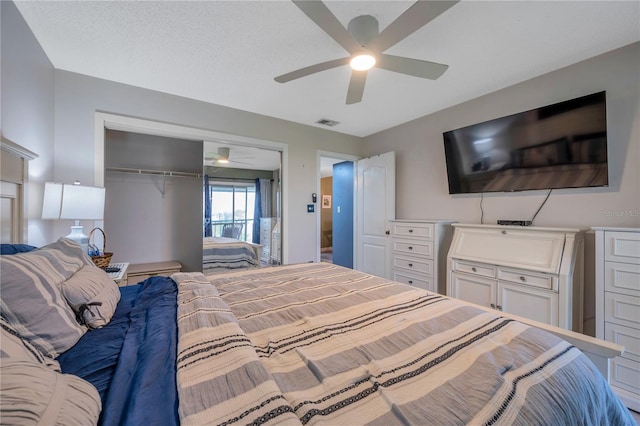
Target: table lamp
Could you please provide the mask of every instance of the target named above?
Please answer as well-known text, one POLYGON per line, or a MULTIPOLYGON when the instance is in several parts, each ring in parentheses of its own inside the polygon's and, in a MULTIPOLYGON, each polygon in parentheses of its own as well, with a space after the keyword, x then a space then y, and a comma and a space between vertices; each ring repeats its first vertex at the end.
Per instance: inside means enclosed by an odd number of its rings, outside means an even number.
POLYGON ((105 200, 105 188, 82 186, 77 181, 73 184, 65 184, 49 182, 45 183, 42 215, 42 219, 71 219, 75 220, 75 225, 71 226, 71 232, 65 237, 74 241, 80 244, 84 253, 88 255, 88 249, 89 237, 83 233, 83 226, 80 225, 80 220, 103 220, 105 200))

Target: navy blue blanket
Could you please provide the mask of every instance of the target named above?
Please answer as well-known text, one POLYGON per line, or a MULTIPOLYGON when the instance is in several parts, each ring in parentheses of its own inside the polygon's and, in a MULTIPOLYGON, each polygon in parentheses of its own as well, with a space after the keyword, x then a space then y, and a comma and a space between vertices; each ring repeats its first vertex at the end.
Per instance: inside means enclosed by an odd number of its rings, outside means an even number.
POLYGON ((121 288, 121 299, 110 323, 103 328, 87 332, 74 347, 57 357, 63 372, 80 376, 94 385, 100 394, 103 406, 100 423, 104 425, 179 424, 176 381, 177 303, 177 289, 174 281, 166 277, 152 277, 137 285, 121 288))

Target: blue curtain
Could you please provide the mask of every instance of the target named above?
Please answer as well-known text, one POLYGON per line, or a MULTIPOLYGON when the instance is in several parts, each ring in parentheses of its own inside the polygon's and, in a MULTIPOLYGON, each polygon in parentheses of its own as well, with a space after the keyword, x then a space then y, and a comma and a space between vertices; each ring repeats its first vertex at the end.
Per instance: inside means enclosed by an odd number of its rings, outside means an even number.
POLYGON ((211 211, 211 196, 209 188, 209 176, 205 174, 204 179, 204 237, 212 237, 211 211))
POLYGON ((260 179, 257 178, 255 182, 255 191, 254 214, 252 242, 258 244, 260 243, 260 219, 262 216, 261 198, 260 183, 260 179))

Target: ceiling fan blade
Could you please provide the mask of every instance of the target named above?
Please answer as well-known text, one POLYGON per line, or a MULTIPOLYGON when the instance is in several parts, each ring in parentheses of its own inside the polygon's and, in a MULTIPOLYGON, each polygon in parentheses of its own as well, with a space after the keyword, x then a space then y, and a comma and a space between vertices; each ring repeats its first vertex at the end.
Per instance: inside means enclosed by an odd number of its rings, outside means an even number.
POLYGON ((380 54, 377 61, 376 66, 380 68, 395 72, 433 80, 437 79, 447 70, 449 66, 443 64, 415 59, 384 54, 380 54))
POLYGON ((360 102, 362 99, 367 75, 367 71, 352 71, 350 82, 347 94, 346 103, 348 105, 360 102))
POLYGON ((375 39, 365 47, 375 52, 382 52, 396 44, 434 19, 456 4, 460 0, 446 1, 426 1, 422 0, 416 2, 399 17, 385 28, 375 39))
POLYGON ((350 59, 351 58, 348 57, 320 63, 306 67, 281 75, 274 78, 275 82, 283 83, 297 79, 309 75, 326 70, 338 67, 349 63, 350 59))
POLYGON ((347 51, 352 54, 362 49, 358 42, 350 34, 335 16, 322 1, 302 0, 292 2, 300 9, 314 22, 324 31, 347 51))

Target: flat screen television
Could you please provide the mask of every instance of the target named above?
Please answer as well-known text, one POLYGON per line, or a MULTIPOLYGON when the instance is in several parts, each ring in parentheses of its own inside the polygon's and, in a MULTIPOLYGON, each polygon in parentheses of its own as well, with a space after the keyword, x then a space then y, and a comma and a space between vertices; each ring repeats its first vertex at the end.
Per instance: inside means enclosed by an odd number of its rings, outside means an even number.
POLYGON ((597 93, 472 125, 443 133, 449 190, 450 194, 518 191, 569 188, 599 187, 608 185, 606 99, 605 92, 597 93))

